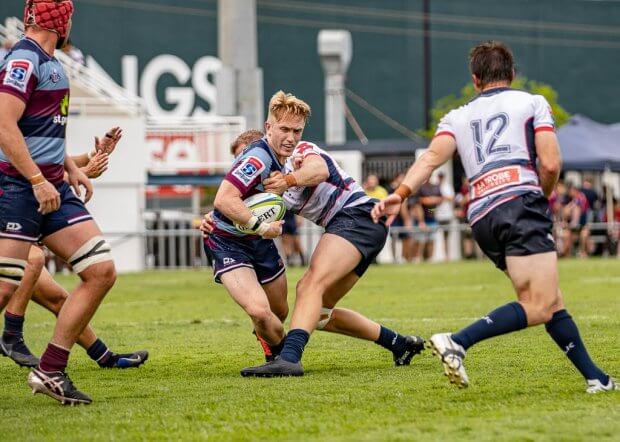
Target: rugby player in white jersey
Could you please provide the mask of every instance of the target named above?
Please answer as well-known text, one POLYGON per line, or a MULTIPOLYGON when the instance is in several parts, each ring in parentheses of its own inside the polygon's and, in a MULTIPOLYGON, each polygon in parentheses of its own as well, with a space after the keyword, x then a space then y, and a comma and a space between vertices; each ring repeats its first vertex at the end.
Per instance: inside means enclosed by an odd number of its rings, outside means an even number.
POLYGON ((499 42, 488 41, 475 47, 470 52, 470 69, 474 85, 479 95, 467 104, 449 112, 440 122, 427 152, 413 164, 399 188, 376 205, 371 214, 376 223, 387 214, 389 223, 397 214, 403 201, 412 193, 416 193, 436 169, 450 159, 458 151, 470 184, 471 201, 468 211, 468 218, 475 238, 483 251, 510 278, 519 300, 505 305, 456 333, 437 333, 429 339, 429 345, 440 359, 451 382, 460 387, 468 386, 468 378, 463 363, 467 349, 482 340, 544 323, 547 332, 586 379, 588 394, 619 389, 614 380, 595 365, 589 356, 575 323, 567 311, 559 288, 556 247, 552 235, 552 222, 547 198, 553 190, 561 169, 561 156, 549 105, 544 97, 509 88, 515 75, 513 57, 509 47, 499 42))
POLYGON ((274 377, 279 376, 301 376, 304 372, 301 362, 302 354, 312 332, 317 329, 373 341, 391 352, 396 366, 409 365, 412 358, 423 350, 424 340, 417 336, 404 336, 373 321, 352 310, 335 307, 339 300, 349 292, 383 248, 389 231, 383 223, 373 224, 369 213, 377 200, 367 196, 363 190, 337 163, 330 155, 313 143, 301 141, 285 165, 284 173, 275 172, 263 182, 265 191, 282 194, 288 209, 322 227, 325 231, 311 257, 309 268, 297 284, 295 305, 289 331, 279 356, 263 365, 242 370, 242 376, 274 377))

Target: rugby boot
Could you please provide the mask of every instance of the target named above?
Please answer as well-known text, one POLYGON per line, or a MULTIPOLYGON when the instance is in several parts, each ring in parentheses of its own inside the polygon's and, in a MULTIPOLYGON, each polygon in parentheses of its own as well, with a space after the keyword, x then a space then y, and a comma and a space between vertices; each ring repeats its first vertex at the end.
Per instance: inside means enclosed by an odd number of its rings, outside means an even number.
POLYGON ((597 379, 587 380, 587 386, 586 393, 593 394, 620 390, 620 386, 613 378, 609 377, 609 381, 606 385, 602 383, 597 379))
POLYGON ((117 368, 121 369, 132 368, 136 368, 145 363, 148 359, 149 355, 148 351, 143 350, 130 353, 120 354, 112 353, 110 357, 105 360, 107 361, 100 363, 99 361, 98 363, 101 368, 117 368))
POLYGON ((39 359, 33 355, 25 343, 23 337, 18 337, 6 339, 4 336, 0 338, 0 353, 4 356, 8 357, 21 367, 27 367, 32 368, 37 366, 39 362, 39 359))
POLYGON ((44 372, 37 367, 32 369, 28 377, 28 385, 31 387, 33 394, 40 393, 47 395, 58 401, 63 405, 78 405, 82 404, 86 405, 91 403, 92 399, 87 395, 76 389, 69 377, 65 372, 44 372))
POLYGON ((416 355, 421 353, 424 349, 425 341, 422 337, 412 335, 410 336, 405 336, 406 346, 405 350, 399 355, 393 353, 394 362, 396 366, 403 366, 410 365, 412 358, 416 355))
POLYGON ((244 368, 241 372, 242 377, 278 377, 299 376, 303 376, 304 372, 301 362, 293 363, 282 359, 278 356, 272 361, 259 366, 244 368))
POLYGON ((449 378, 450 382, 456 385, 460 388, 467 388, 469 381, 464 367, 463 360, 465 357, 465 351, 462 346, 453 341, 450 333, 434 334, 429 340, 427 344, 428 348, 432 350, 433 355, 437 356, 441 361, 444 367, 444 374, 449 378))

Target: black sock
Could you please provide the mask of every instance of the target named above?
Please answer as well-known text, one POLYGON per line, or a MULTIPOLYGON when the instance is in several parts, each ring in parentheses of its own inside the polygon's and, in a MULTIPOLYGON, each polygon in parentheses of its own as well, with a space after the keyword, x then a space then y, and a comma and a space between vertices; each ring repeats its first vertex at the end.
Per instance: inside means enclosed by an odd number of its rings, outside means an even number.
POLYGON ((24 316, 16 315, 6 311, 4 316, 5 316, 3 339, 10 341, 22 338, 23 336, 23 325, 25 320, 24 316))
POLYGON ((581 338, 577 326, 568 312, 565 309, 555 312, 551 320, 545 324, 547 332, 585 378, 587 380, 597 379, 605 385, 609 382, 609 376, 593 363, 581 338))
POLYGON ((466 350, 479 341, 504 334, 523 329, 527 326, 527 321, 526 314, 522 306, 517 302, 512 302, 496 309, 486 316, 451 336, 454 341, 466 350))
POLYGON ((284 341, 284 345, 280 354, 280 358, 289 362, 296 363, 300 361, 302 357, 305 346, 308 341, 310 336, 308 332, 302 329, 294 329, 289 331, 284 341))
POLYGON ((96 362, 101 366, 107 366, 110 361, 113 354, 109 349, 104 342, 98 339, 87 349, 87 353, 90 358, 96 362))
POLYGON ((381 325, 380 328, 380 335, 378 339, 374 342, 379 345, 391 351, 397 355, 401 355, 405 351, 406 347, 406 341, 404 337, 398 333, 381 325))

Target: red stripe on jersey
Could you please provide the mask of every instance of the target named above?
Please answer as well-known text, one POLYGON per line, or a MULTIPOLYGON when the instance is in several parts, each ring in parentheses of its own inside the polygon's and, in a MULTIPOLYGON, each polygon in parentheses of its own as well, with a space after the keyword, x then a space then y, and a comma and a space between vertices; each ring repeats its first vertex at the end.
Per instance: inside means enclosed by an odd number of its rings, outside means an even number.
POLYGON ((555 132, 555 131, 554 127, 546 126, 542 126, 534 129, 534 132, 542 132, 544 131, 555 132))
POLYGON ((442 135, 446 135, 450 136, 455 139, 455 135, 451 132, 447 131, 442 131, 435 134, 434 138, 442 135))

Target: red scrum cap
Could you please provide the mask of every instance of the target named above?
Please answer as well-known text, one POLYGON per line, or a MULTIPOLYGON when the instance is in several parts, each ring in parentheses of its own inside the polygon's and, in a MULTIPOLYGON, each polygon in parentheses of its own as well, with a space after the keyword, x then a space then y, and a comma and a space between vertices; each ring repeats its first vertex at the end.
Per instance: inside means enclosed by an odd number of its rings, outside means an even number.
POLYGON ((36 25, 44 29, 57 33, 62 41, 66 38, 70 28, 71 19, 74 9, 73 0, 27 0, 24 11, 24 26, 36 25))

